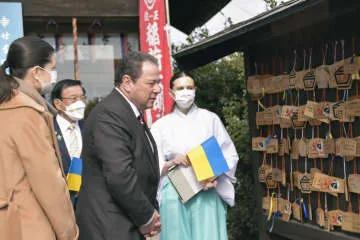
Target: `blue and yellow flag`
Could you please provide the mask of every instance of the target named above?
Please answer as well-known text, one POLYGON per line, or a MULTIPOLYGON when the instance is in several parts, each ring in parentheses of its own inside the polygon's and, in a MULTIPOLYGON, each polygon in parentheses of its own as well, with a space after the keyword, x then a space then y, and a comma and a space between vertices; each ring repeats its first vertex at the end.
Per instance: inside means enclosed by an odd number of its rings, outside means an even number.
POLYGON ((82 180, 81 178, 82 170, 82 160, 83 159, 74 157, 71 161, 71 162, 67 176, 67 182, 68 188, 70 191, 74 191, 78 192, 80 189, 81 184, 82 180))
POLYGON ((195 173, 198 181, 202 181, 219 175, 229 171, 230 170, 227 164, 226 160, 218 143, 218 142, 214 136, 213 136, 207 140, 187 153, 187 155, 191 163, 195 173))

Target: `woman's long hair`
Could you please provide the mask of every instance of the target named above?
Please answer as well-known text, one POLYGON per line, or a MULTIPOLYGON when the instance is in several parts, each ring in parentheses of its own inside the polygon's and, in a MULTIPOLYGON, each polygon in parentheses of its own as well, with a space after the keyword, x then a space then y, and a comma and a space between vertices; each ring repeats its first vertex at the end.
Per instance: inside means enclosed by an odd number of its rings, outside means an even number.
POLYGON ((29 36, 15 40, 10 46, 7 56, 6 60, 0 68, 0 104, 4 102, 9 101, 13 96, 13 90, 19 87, 18 81, 11 77, 16 77, 22 80, 26 75, 29 68, 36 66, 45 67, 45 65, 49 63, 54 52, 54 48, 49 44, 38 37, 29 36))

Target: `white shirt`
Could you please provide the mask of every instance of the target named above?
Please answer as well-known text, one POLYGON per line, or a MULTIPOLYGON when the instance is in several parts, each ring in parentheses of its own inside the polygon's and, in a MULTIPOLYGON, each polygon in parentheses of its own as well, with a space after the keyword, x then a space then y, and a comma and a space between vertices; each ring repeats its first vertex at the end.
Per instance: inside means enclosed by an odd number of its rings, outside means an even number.
MULTIPOLYGON (((56 120, 59 126, 67 149, 70 149, 70 131, 72 131, 68 128, 71 127, 71 122, 70 122, 58 114, 56 117, 56 120)), ((82 141, 82 137, 80 128, 77 120, 75 123, 75 132, 77 136, 78 142, 79 152, 81 152, 83 143, 82 141)))
MULTIPOLYGON (((218 184, 216 189, 221 198, 231 206, 235 205, 234 204, 235 191, 232 183, 236 183, 235 172, 238 160, 238 154, 232 141, 220 119, 216 114, 204 109, 199 108, 194 104, 186 116, 176 107, 173 112, 161 118, 152 125, 151 131, 158 148, 160 173, 164 165, 165 161, 172 159, 178 154, 184 155, 195 147, 201 144, 210 137, 215 136, 223 152, 225 158, 230 169, 230 171, 222 175, 217 178, 218 184)), ((162 176, 158 192, 159 203, 161 204, 161 191, 164 178, 162 176)))

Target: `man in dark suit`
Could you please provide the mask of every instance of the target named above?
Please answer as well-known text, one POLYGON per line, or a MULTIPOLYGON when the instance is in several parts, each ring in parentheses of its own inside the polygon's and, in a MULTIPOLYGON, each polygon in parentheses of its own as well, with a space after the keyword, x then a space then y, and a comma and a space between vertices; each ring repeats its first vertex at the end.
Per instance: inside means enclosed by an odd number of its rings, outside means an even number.
POLYGON ((110 240, 114 239, 131 240, 142 239, 146 236, 158 234, 161 227, 156 196, 159 179, 159 171, 156 145, 152 136, 142 118, 142 113, 144 109, 152 107, 157 95, 160 91, 160 76, 156 59, 149 54, 135 52, 126 57, 119 63, 115 75, 115 89, 94 108, 87 119, 85 126, 83 157, 84 162, 83 175, 83 180, 76 209, 77 221, 80 231, 80 240, 110 240))
MULTIPOLYGON (((86 97, 85 96, 85 90, 82 86, 81 82, 77 80, 66 79, 56 83, 51 93, 51 101, 54 107, 58 110, 58 114, 54 119, 55 134, 57 138, 62 158, 62 163, 65 175, 67 176, 71 162, 74 157, 79 158, 82 150, 82 133, 85 104, 86 97)), ((70 191, 70 196, 74 206, 75 207, 77 191, 70 191)))

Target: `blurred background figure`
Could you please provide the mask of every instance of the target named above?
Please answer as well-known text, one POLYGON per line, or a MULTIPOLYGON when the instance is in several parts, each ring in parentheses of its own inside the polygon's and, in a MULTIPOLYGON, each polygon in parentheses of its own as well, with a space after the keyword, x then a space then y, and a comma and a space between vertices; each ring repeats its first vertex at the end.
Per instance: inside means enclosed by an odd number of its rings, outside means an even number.
MULTIPOLYGON (((51 102, 58 112, 58 114, 54 119, 54 125, 56 137, 59 144, 65 176, 68 176, 70 167, 73 159, 76 158, 76 159, 80 158, 82 147, 82 131, 84 123, 83 119, 85 110, 86 94, 85 90, 82 86, 82 82, 78 80, 65 79, 58 82, 54 87, 51 93, 51 102)), ((73 189, 71 184, 69 187, 70 197, 75 208, 77 196, 80 186, 75 186, 73 189)))

